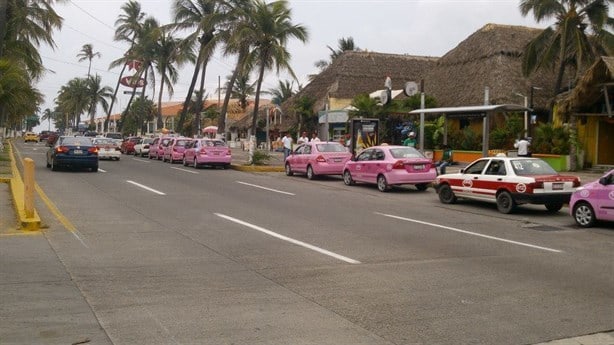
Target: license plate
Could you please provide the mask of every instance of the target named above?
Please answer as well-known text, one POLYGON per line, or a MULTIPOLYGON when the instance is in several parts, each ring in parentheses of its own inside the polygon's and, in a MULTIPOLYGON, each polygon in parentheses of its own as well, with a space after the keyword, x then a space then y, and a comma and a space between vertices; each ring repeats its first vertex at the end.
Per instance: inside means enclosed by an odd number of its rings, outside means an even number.
POLYGON ((422 170, 426 167, 425 166, 424 164, 419 164, 421 165, 414 165, 414 169, 417 170, 422 170))
POLYGON ((563 190, 564 188, 564 183, 553 183, 552 188, 554 190, 563 190))
POLYGON ((73 149, 73 154, 80 155, 84 153, 82 152, 84 151, 80 150, 75 149, 74 151, 73 149))
POLYGON ((340 158, 333 158, 333 162, 334 162, 338 163, 342 161, 342 159, 340 158))
POLYGON ((212 152, 213 155, 220 155, 220 152, 212 152))

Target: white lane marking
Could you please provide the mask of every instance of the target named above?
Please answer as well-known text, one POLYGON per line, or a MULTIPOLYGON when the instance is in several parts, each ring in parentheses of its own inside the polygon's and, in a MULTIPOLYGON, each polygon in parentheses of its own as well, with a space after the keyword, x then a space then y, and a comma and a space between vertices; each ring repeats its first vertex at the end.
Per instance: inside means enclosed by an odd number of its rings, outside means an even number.
POLYGON ((266 190, 274 192, 283 194, 290 195, 294 196, 295 194, 293 193, 282 191, 265 187, 257 185, 239 181, 236 181, 237 183, 249 186, 266 190))
POLYGON ((190 173, 195 174, 200 174, 197 172, 181 168, 173 167, 170 168, 173 169, 181 171, 190 173))
POLYGON ((236 223, 242 225, 261 232, 271 236, 306 248, 337 259, 351 264, 359 264, 362 262, 340 255, 335 253, 307 243, 282 235, 258 226, 251 224, 229 216, 219 213, 215 213, 217 216, 236 223))
POLYGON ((457 232, 499 241, 513 244, 532 248, 547 251, 558 253, 562 253, 563 251, 546 247, 539 246, 527 243, 515 241, 497 237, 482 234, 468 231, 456 228, 412 219, 378 212, 373 212, 376 214, 392 218, 421 224, 439 228, 457 232))
POLYGON ((159 191, 141 184, 138 183, 130 180, 125 181, 127 182, 137 186, 152 192, 161 195, 167 195, 164 193, 159 191))
POLYGON ((106 173, 107 171, 100 168, 98 168, 98 171, 101 172, 106 173))

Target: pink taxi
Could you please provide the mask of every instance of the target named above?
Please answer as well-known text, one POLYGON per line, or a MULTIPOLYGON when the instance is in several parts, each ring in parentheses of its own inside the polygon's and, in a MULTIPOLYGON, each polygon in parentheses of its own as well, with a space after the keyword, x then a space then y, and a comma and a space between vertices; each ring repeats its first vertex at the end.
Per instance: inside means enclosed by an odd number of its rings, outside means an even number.
POLYGON ((173 137, 158 137, 154 139, 154 140, 150 145, 150 147, 148 155, 149 159, 154 159, 161 160, 164 152, 164 146, 165 146, 169 143, 172 138, 173 137))
POLYGON ((351 157, 351 153, 341 144, 337 142, 309 142, 300 145, 286 158, 285 165, 285 171, 286 175, 291 176, 295 173, 306 174, 308 179, 312 179, 319 175, 341 175, 345 164, 351 157))
POLYGON ((370 147, 362 151, 353 159, 346 162, 343 173, 343 180, 346 185, 351 185, 355 182, 363 182, 375 184, 381 192, 385 192, 395 185, 410 184, 414 185, 418 190, 423 191, 436 179, 437 175, 436 169, 433 162, 413 147, 403 146, 382 145, 370 147))
POLYGON ((614 170, 611 170, 596 181, 588 183, 580 187, 572 194, 569 205, 570 213, 578 225, 582 227, 591 227, 599 220, 610 221, 614 221, 614 170))
POLYGON ((188 144, 194 139, 183 137, 175 137, 168 142, 166 146, 163 146, 163 151, 162 160, 163 162, 168 161, 172 164, 176 162, 182 162, 184 157, 184 153, 188 144))
POLYGON ((224 141, 217 139, 211 139, 206 138, 202 139, 194 139, 185 151, 183 161, 184 166, 192 165, 195 169, 205 165, 217 166, 221 166, 226 169, 230 166, 231 160, 231 151, 224 141))

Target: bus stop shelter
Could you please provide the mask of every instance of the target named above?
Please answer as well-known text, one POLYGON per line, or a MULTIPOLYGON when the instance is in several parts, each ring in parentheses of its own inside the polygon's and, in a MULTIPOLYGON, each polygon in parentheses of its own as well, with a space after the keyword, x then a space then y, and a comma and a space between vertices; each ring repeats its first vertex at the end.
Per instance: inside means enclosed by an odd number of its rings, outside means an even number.
MULTIPOLYGON (((448 117, 452 116, 456 117, 464 115, 470 117, 481 117, 483 120, 483 125, 482 156, 488 157, 489 145, 490 121, 494 114, 512 112, 530 112, 531 109, 521 105, 509 104, 502 104, 500 105, 492 105, 470 106, 417 109, 408 113, 412 115, 419 114, 420 116, 420 128, 421 132, 420 141, 420 147, 423 151, 424 139, 424 134, 423 134, 425 114, 441 114, 445 116, 446 128, 447 126, 448 117)), ((447 143, 447 129, 445 130, 444 142, 447 143)))

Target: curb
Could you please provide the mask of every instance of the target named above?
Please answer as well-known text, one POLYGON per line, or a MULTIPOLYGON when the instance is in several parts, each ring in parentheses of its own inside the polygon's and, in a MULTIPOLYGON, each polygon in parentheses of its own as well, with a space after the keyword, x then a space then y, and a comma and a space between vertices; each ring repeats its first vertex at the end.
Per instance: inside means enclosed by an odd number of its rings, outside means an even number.
POLYGON ((239 165, 231 164, 230 167, 231 169, 244 172, 284 172, 285 170, 283 166, 270 166, 262 165, 264 166, 250 165, 239 165))
POLYGON ((25 199, 24 197, 25 187, 17 166, 12 147, 12 143, 10 143, 9 150, 9 155, 11 159, 11 164, 12 178, 4 178, 0 179, 1 182, 8 182, 10 187, 14 207, 22 230, 29 231, 36 231, 41 229, 41 220, 35 208, 32 217, 27 217, 25 207, 25 199))

